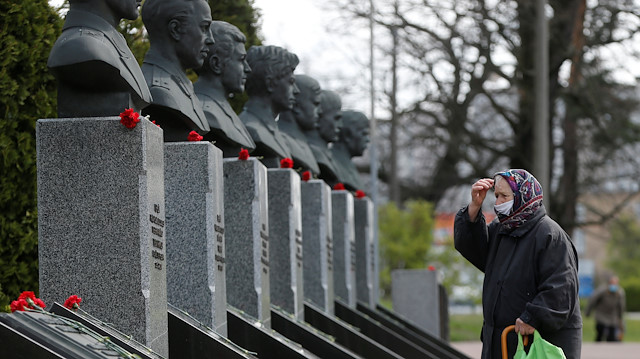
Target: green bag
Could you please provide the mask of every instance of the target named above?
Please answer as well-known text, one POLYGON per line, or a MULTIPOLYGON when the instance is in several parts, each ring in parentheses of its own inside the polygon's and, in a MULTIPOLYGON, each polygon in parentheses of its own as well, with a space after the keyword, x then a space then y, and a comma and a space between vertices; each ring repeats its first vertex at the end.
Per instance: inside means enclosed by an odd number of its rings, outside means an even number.
POLYGON ((529 353, 525 353, 522 337, 519 333, 518 335, 518 345, 513 359, 566 359, 566 358, 562 349, 550 343, 542 338, 537 330, 534 333, 534 337, 529 349, 529 353))

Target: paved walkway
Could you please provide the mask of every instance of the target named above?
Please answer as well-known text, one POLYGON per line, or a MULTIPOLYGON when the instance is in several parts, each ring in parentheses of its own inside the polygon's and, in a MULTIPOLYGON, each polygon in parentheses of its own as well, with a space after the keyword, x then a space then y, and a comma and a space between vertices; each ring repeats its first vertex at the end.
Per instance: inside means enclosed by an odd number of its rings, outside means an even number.
MULTIPOLYGON (((640 358, 640 343, 598 343, 590 342, 588 343, 583 343, 581 359, 635 359, 640 358)), ((480 359, 482 345, 480 341, 475 342, 451 342, 452 346, 458 350, 474 359, 480 359)))

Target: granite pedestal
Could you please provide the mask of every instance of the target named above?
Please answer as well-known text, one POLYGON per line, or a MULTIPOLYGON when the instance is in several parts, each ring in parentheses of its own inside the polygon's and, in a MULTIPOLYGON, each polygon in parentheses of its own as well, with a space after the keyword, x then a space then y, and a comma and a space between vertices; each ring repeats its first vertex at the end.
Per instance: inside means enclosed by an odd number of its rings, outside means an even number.
POLYGON ((199 321, 214 329, 218 334, 226 336, 226 303, 223 177, 222 170, 222 151, 208 142, 173 142, 165 144, 165 206, 166 214, 167 294, 169 303, 188 313, 199 321))
POLYGON ((270 327, 269 238, 268 209, 267 168, 256 159, 252 157, 247 160, 224 159, 224 202, 227 274, 227 303, 261 322, 263 326, 270 327))
POLYGON ((301 183, 302 212, 303 244, 303 271, 304 293, 305 299, 324 310, 327 314, 333 314, 334 306, 333 265, 332 221, 331 189, 323 180, 311 180, 301 183))
POLYGON ((37 121, 36 130, 37 141, 39 254, 40 294, 45 303, 64 302, 69 295, 76 294, 83 298, 82 304, 84 309, 164 356, 168 356, 166 274, 164 242, 165 221, 164 196, 163 134, 159 127, 144 119, 132 130, 119 123, 119 117, 98 118, 45 119, 37 121))
POLYGON ((372 308, 375 308, 376 298, 374 284, 377 279, 375 275, 375 262, 376 251, 374 242, 373 223, 373 205, 370 199, 366 198, 354 199, 355 235, 356 279, 356 292, 357 300, 365 303, 372 308))
POLYGON ((355 242, 354 219, 354 208, 353 195, 347 191, 343 190, 332 191, 332 218, 333 240, 333 272, 335 296, 355 309, 356 303, 355 272, 355 242))
POLYGON ((303 293, 303 274, 301 206, 300 177, 293 169, 268 169, 268 186, 269 236, 270 290, 271 304, 276 306, 300 320, 304 320, 303 293))
POLYGON ((406 318, 411 318, 412 322, 427 332, 437 337, 440 337, 440 304, 437 272, 425 269, 416 269, 412 270, 393 270, 391 274, 392 278, 392 288, 391 292, 394 312, 406 318))

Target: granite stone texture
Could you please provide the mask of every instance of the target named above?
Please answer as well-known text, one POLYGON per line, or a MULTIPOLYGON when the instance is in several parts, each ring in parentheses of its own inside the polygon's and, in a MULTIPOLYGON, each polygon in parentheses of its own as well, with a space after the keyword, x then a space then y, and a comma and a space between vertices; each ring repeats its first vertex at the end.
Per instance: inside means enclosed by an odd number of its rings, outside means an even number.
POLYGON ((366 198, 354 199, 355 247, 356 277, 356 299, 366 304, 371 308, 375 308, 377 301, 374 290, 374 282, 376 278, 375 264, 376 250, 374 242, 373 225, 373 205, 370 199, 366 198))
POLYGON ((305 299, 316 305, 329 314, 333 315, 334 311, 333 258, 331 189, 323 180, 311 180, 301 183, 303 243, 303 282, 305 299))
POLYGON ((45 303, 63 302, 73 293, 83 298, 82 306, 85 311, 120 330, 164 356, 168 356, 167 323, 166 267, 164 243, 165 222, 163 133, 159 127, 144 119, 132 130, 119 123, 119 117, 95 118, 41 119, 36 124, 38 183, 39 268, 40 294, 45 303))
POLYGON ((223 165, 224 179, 224 198, 226 253, 227 271, 226 275, 227 285, 227 303, 259 321, 266 327, 270 327, 269 238, 267 169, 257 158, 252 157, 247 160, 229 159, 224 159, 223 165))
POLYGON ((440 305, 437 272, 424 269, 416 269, 412 270, 393 270, 391 274, 392 278, 392 288, 391 292, 392 296, 393 310, 400 315, 411 320, 415 324, 436 337, 440 337, 440 305))
POLYGON ((223 168, 222 151, 209 142, 173 142, 164 144, 165 172, 166 247, 167 261, 167 295, 169 303, 188 313, 221 335, 226 336, 227 330, 225 267, 225 250, 223 168))
POLYGON ((268 198, 269 220, 269 238, 270 246, 269 250, 270 276, 270 293, 271 303, 300 320, 304 320, 303 273, 301 205, 300 177, 293 169, 268 169, 268 198))
POLYGON ((335 296, 353 308, 356 308, 355 267, 355 242, 354 219, 354 199, 352 194, 344 190, 332 191, 332 218, 333 240, 333 272, 335 296))

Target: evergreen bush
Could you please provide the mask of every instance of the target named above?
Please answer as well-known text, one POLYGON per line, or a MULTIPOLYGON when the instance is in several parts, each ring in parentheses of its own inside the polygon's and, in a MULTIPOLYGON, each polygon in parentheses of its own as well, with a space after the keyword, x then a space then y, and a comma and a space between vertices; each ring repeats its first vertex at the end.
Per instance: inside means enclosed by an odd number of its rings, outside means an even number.
POLYGON ((46 65, 50 50, 61 31, 62 20, 46 0, 0 0, 0 174, 0 262, 0 310, 7 310, 9 300, 17 298, 22 290, 38 291, 37 217, 35 131, 36 119, 56 116, 56 97, 55 82, 46 65))

